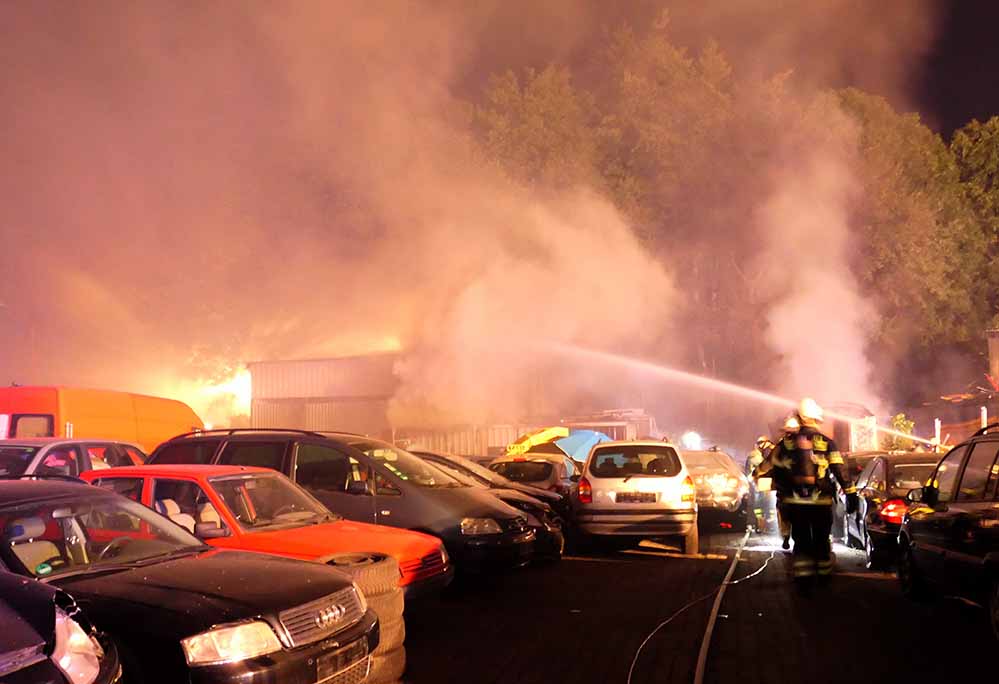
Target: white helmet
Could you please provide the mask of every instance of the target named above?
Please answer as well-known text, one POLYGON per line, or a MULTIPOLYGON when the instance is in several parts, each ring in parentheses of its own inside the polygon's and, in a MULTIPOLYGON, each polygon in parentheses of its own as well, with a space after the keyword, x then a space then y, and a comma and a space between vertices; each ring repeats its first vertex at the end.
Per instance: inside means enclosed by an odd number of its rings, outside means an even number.
POLYGON ((823 410, 814 399, 809 398, 805 398, 801 400, 798 411, 798 416, 802 422, 822 423, 823 419, 823 410))
POLYGON ((790 414, 786 419, 783 425, 783 429, 788 432, 795 432, 799 430, 801 426, 799 420, 795 414, 790 414))

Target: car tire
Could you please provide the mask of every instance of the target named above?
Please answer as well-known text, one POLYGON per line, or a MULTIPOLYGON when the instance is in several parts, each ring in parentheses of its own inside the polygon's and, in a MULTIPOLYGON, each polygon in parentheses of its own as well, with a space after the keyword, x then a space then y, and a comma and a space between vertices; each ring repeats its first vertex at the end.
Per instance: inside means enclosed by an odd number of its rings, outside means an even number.
POLYGON ((399 681, 405 671, 406 659, 405 649, 401 647, 386 653, 371 656, 371 666, 365 684, 387 684, 399 681))
POLYGON ((900 547, 896 573, 903 595, 913 600, 922 601, 929 597, 925 582, 915 562, 907 540, 900 539, 900 547))
POLYGON ((865 552, 865 567, 870 570, 876 571, 881 570, 885 567, 884 556, 883 552, 876 548, 870 534, 865 531, 865 535, 863 547, 865 552))
POLYGON ((406 634, 405 621, 401 616, 394 619, 388 619, 380 622, 380 637, 379 644, 373 653, 375 655, 381 655, 397 649, 403 646, 406 634))
POLYGON ((401 575, 398 563, 395 558, 377 553, 345 553, 334 555, 326 560, 327 564, 348 574, 369 600, 378 595, 385 594, 397 589, 401 575))
POLYGON ((682 544, 681 549, 683 554, 688 555, 695 555, 699 553, 699 535, 697 525, 692 525, 691 529, 682 539, 682 544))
POLYGON ((401 619, 404 612, 405 603, 403 590, 398 588, 390 592, 372 596, 367 598, 369 608, 373 610, 378 617, 380 622, 389 622, 397 619, 401 619))

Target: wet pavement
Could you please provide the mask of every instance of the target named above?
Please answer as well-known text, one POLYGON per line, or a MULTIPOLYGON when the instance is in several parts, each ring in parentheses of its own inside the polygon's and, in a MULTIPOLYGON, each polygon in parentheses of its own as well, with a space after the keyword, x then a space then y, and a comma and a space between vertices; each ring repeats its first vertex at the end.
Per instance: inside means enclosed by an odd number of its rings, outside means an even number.
MULTIPOLYGON (((681 613, 649 639, 635 665, 631 683, 694 682, 695 667, 716 590, 728 570, 742 534, 702 535, 701 554, 691 558, 663 545, 648 544, 623 552, 567 557, 560 563, 531 567, 511 574, 465 580, 441 597, 407 609, 407 681, 416 684, 435 682, 626 682, 637 648, 658 625, 696 598, 708 597, 681 613)), ((720 607, 704 671, 705 683, 908 681, 955 681, 982 667, 994 648, 984 610, 949 599, 918 605, 901 597, 893 575, 866 571, 861 553, 837 546, 837 574, 829 585, 806 599, 790 589, 787 558, 776 538, 751 536, 732 579, 749 575, 771 560, 758 576, 727 588, 720 607)))

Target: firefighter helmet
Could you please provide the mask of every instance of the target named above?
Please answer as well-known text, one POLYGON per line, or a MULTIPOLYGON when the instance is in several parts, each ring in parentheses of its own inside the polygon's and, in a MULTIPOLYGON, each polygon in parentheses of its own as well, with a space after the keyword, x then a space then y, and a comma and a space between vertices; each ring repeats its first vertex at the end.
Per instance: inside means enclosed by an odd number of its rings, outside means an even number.
POLYGON ((815 400, 810 398, 805 398, 801 400, 798 411, 798 417, 803 424, 809 424, 814 425, 823 422, 823 410, 815 400))
POLYGON ((799 420, 795 414, 790 414, 785 420, 783 424, 783 429, 787 432, 795 432, 799 430, 801 426, 799 420))

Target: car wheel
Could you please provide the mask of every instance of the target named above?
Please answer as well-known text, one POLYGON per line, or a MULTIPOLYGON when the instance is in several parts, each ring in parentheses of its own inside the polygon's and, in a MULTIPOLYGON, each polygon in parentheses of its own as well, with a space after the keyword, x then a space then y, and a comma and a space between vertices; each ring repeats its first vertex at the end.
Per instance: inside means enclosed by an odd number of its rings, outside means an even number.
POLYGON ((926 598, 927 594, 924 580, 914 560, 912 552, 907 541, 900 540, 901 547, 896 572, 903 595, 914 600, 922 600, 926 598))
POLYGON ((864 537, 865 567, 870 570, 877 570, 882 569, 884 565, 882 555, 875 547, 870 534, 865 531, 864 537))
POLYGON ((996 640, 999 640, 999 579, 993 582, 991 591, 989 604, 990 618, 993 635, 996 640))
POLYGON ((379 553, 345 553, 335 555, 326 560, 327 564, 348 574, 358 586, 367 598, 390 592, 398 587, 400 572, 398 562, 393 558, 379 553))
POLYGON ((397 649, 403 646, 405 639, 406 632, 404 619, 401 616, 394 619, 388 619, 380 622, 380 639, 379 644, 373 653, 375 655, 381 655, 397 649))
POLYGON ((699 553, 699 533, 696 525, 693 525, 688 533, 683 537, 682 544, 682 552, 686 555, 695 555, 699 553))
POLYGON ((379 654, 371 656, 371 665, 368 677, 365 681, 366 684, 386 684, 400 680, 405 670, 406 656, 404 647, 383 654, 379 654))

